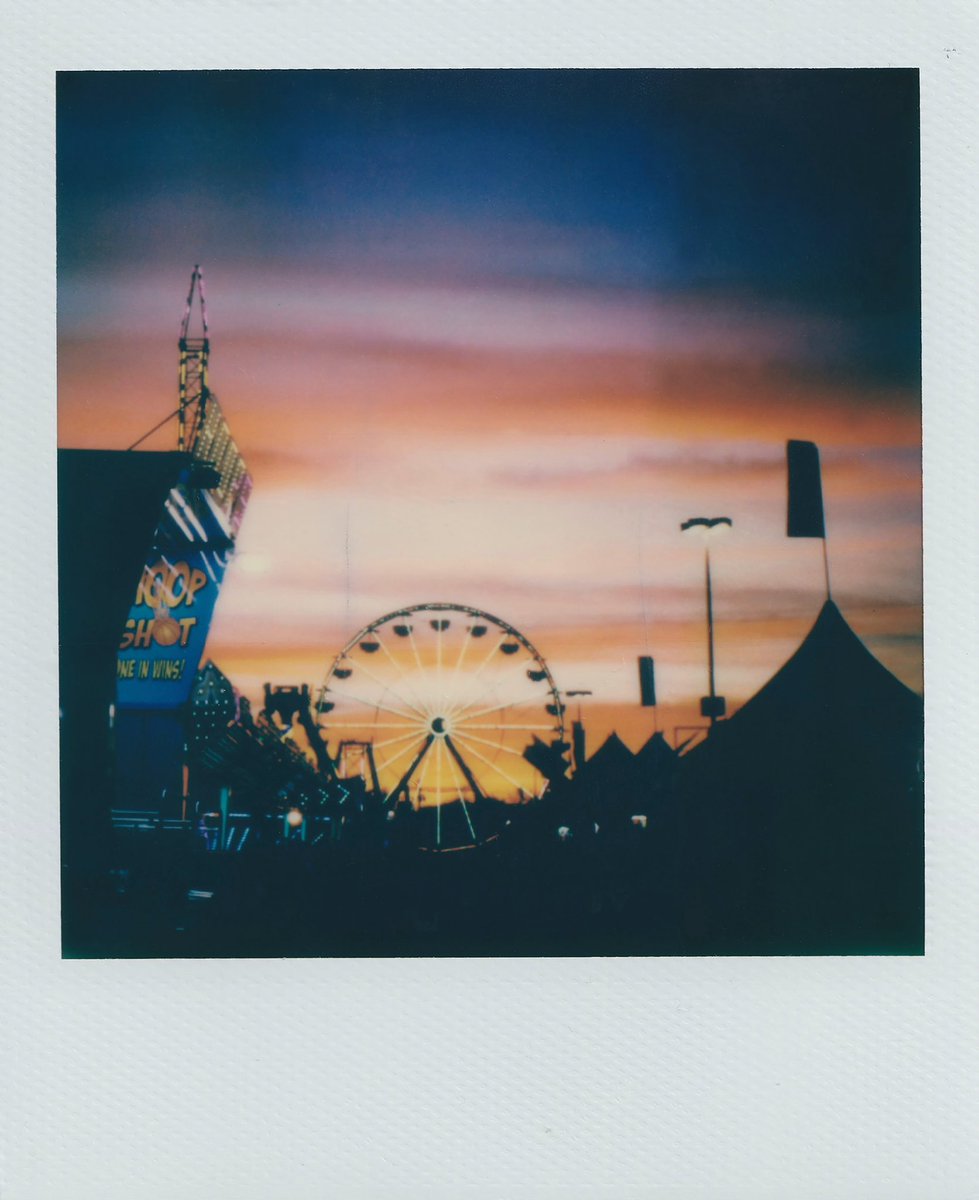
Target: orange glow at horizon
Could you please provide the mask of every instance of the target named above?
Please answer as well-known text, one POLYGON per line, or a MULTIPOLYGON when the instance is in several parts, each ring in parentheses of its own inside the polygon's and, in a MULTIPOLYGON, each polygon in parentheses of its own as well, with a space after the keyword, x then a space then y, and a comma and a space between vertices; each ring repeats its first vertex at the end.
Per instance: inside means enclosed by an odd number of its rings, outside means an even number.
MULTIPOLYGON (((840 378, 797 363, 814 331, 805 313, 721 311, 716 301, 639 302, 624 294, 539 289, 521 294, 476 284, 451 288, 326 278, 291 314, 286 335, 255 327, 246 284, 217 270, 207 275, 212 321, 211 381, 256 484, 205 652, 258 705, 263 682, 320 684, 338 649, 366 623, 407 604, 437 600, 469 604, 504 618, 531 639, 551 666, 559 687, 592 690, 582 707, 592 750, 614 727, 634 750, 652 732, 653 714, 638 707, 637 654, 656 659, 660 728, 700 722, 696 699, 707 690, 702 551, 680 536, 679 523, 694 514, 732 516, 732 536, 713 551, 719 689, 734 707, 749 697, 792 653, 814 620, 824 595, 819 545, 785 538, 785 439, 814 439, 820 445, 834 599, 873 652, 910 687, 921 688, 920 412, 917 393, 840 378)), ((176 354, 170 281, 150 272, 144 280, 118 282, 120 313, 131 285, 132 330, 123 338, 96 327, 64 329, 59 347, 59 445, 123 449, 176 406, 176 354)), ((285 275, 261 281, 271 308, 296 294, 295 280, 285 275)), ((143 448, 173 448, 176 434, 167 426, 143 448)))

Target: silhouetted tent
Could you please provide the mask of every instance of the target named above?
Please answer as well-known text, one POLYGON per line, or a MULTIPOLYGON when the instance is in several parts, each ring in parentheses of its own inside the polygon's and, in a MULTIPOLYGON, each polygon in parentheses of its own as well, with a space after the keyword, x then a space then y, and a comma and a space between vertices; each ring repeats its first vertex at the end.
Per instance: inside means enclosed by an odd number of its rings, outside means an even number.
POLYGON ((654 788, 658 788, 674 774, 678 758, 678 754, 669 744, 661 732, 655 732, 635 755, 636 763, 642 779, 654 788))
POLYGON ((596 822, 608 830, 610 823, 628 822, 633 814, 648 814, 650 809, 658 806, 674 769, 676 756, 661 734, 653 735, 637 754, 633 753, 614 731, 574 776, 569 787, 570 799, 579 821, 596 822))
POLYGON ((571 782, 572 807, 569 816, 572 829, 592 829, 595 823, 606 830, 622 816, 636 790, 638 779, 635 756, 614 731, 575 774, 571 782))
POLYGON ((608 783, 607 782, 630 778, 635 770, 635 755, 614 731, 587 761, 578 774, 584 780, 608 783))
POLYGON ((707 741, 681 758, 660 844, 664 893, 685 951, 712 953, 920 953, 923 948, 923 705, 921 699, 886 670, 855 635, 833 602, 827 601, 802 645, 776 675, 729 720, 719 724, 707 741))

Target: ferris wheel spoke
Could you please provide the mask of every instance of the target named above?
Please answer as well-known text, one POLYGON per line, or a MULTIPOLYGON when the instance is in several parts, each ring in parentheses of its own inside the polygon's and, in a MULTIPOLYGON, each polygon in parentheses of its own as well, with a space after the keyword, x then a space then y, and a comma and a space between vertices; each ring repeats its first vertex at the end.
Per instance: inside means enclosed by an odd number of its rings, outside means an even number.
POLYGON ((442 739, 437 739, 434 745, 434 754, 433 754, 435 773, 435 794, 440 799, 442 790, 442 763, 443 743, 442 739))
POLYGON ((479 702, 481 698, 494 694, 506 677, 514 673, 513 667, 522 665, 522 663, 513 664, 509 659, 501 676, 498 672, 496 679, 487 681, 483 675, 486 669, 509 639, 515 636, 512 630, 504 629, 487 654, 481 661, 470 677, 472 683, 479 679, 482 685, 478 692, 461 705, 455 705, 447 715, 451 716, 463 711, 479 702))
POLYGON ((517 637, 517 653, 511 654, 505 654, 501 657, 496 657, 504 646, 513 644, 514 633, 504 630, 499 640, 493 648, 493 652, 480 664, 477 674, 487 668, 491 662, 495 662, 500 669, 497 675, 498 679, 511 674, 519 674, 521 669, 525 667, 527 659, 519 651, 525 648, 517 637))
MULTIPOLYGON (((460 768, 453 755, 450 751, 447 758, 452 767, 454 776, 453 785, 457 793, 468 828, 474 845, 478 843, 472 819, 464 795, 462 787, 459 782, 460 768)), ((453 749, 451 745, 447 745, 448 752, 453 749)), ((462 782, 466 782, 464 774, 462 782)))
MULTIPOLYGON (((386 692, 390 692, 393 696, 423 720, 427 720, 429 714, 424 710, 411 703, 408 699, 397 692, 393 686, 383 681, 362 662, 357 662, 357 669, 362 672, 386 692)), ((384 646, 379 637, 375 634, 379 645, 384 646)))
POLYGON ((408 721, 417 721, 417 716, 410 712, 405 712, 385 705, 377 701, 371 701, 344 691, 335 690, 331 693, 339 698, 353 701, 371 709, 383 711, 403 718, 408 721))
POLYGON ((536 697, 525 700, 509 701, 465 716, 466 710, 464 709, 459 713, 452 714, 453 723, 460 722, 464 724, 469 721, 507 709, 517 708, 540 704, 540 697, 536 697))
POLYGON ((436 632, 436 641, 437 671, 436 682, 438 690, 438 707, 441 712, 446 706, 443 658, 443 640, 442 617, 435 620, 436 632))
POLYGON ((492 647, 490 651, 480 663, 473 675, 473 679, 479 677, 483 671, 499 650, 502 645, 506 642, 508 635, 505 631, 496 643, 492 647))
MULTIPOLYGON (((407 770, 401 777, 395 787, 388 792, 384 799, 383 804, 388 803, 392 796, 400 792, 403 788, 410 787, 411 779, 426 756, 434 739, 434 735, 430 734, 425 739, 423 745, 407 770)), ((412 747, 409 748, 395 756, 384 766, 388 767, 412 747)))
POLYGON ((450 679, 450 692, 458 677, 459 671, 467 651, 472 639, 472 625, 467 627, 466 634, 459 654, 453 668, 450 679))
POLYGON ((474 801, 485 799, 486 795, 472 771, 460 753, 451 736, 447 734, 445 740, 447 748, 473 793, 474 801))
MULTIPOLYGON (((408 635, 408 639, 412 649, 418 671, 424 678, 425 670, 419 650, 410 624, 407 625, 408 635)), ((432 715, 430 707, 427 715, 432 715)))
POLYGON ((495 731, 502 728, 539 731, 554 729, 558 723, 557 718, 543 712, 549 698, 538 695, 525 699, 513 699, 501 700, 498 693, 493 696, 476 697, 471 704, 447 713, 446 718, 455 727, 461 726, 495 731), (480 698, 486 707, 476 707, 480 698))
POLYGON ((408 625, 408 639, 413 651, 417 667, 420 672, 424 671, 423 664, 413 634, 413 632, 410 625, 408 625))
MULTIPOLYGON (((415 810, 421 812, 421 803, 425 796, 424 785, 425 787, 425 777, 428 773, 428 767, 430 767, 430 760, 426 749, 424 760, 425 766, 420 768, 418 774, 416 774, 414 783, 415 789, 415 810)), ((409 792, 412 785, 408 784, 409 792)))
POLYGON ((419 729, 424 728, 424 723, 416 720, 409 722, 328 722, 323 726, 329 731, 336 729, 345 729, 365 731, 377 729, 419 729))
POLYGON ((508 781, 520 794, 526 794, 527 788, 518 782, 502 768, 484 755, 463 735, 456 729, 455 734, 456 740, 461 741, 468 753, 479 759, 485 765, 508 781))
POLYGON ((442 799, 441 787, 442 771, 442 759, 443 749, 442 742, 440 739, 436 745, 436 752, 435 756, 436 766, 436 847, 438 848, 441 844, 441 821, 442 799))
POLYGON ((414 732, 390 738, 385 739, 379 742, 372 742, 371 744, 375 752, 380 749, 408 740, 417 740, 419 737, 424 736, 422 732, 416 729, 414 732))
POLYGON ((382 763, 379 769, 387 771, 397 762, 413 749, 414 749, 418 742, 424 741, 424 735, 419 733, 411 742, 382 763))
MULTIPOLYGON (((428 715, 405 696, 396 691, 393 685, 385 682, 377 676, 365 662, 357 662, 356 670, 361 671, 384 691, 390 691, 392 696, 423 719, 428 715)), ((385 646, 376 633, 373 636, 377 638, 378 646, 385 646)))
POLYGON ((416 797, 419 809, 423 798, 432 794, 429 781, 432 768, 437 757, 438 743, 434 738, 429 747, 430 753, 426 753, 424 764, 417 777, 417 784, 416 797))
POLYGON ((466 822, 474 845, 478 844, 478 840, 476 835, 472 818, 461 788, 457 785, 456 789, 466 822))
POLYGON ((461 724, 465 730, 475 729, 497 731, 544 731, 557 732, 555 725, 535 724, 488 724, 470 725, 467 720, 463 720, 461 724))
POLYGON ((453 669, 453 676, 457 675, 472 639, 472 628, 470 625, 467 629, 460 652, 453 669))
MULTIPOLYGON (((502 673, 493 679, 484 678, 480 688, 470 694, 468 698, 448 715, 457 717, 482 703, 496 699, 502 689, 505 695, 508 689, 514 693, 515 697, 522 695, 524 697, 511 699, 505 707, 521 707, 542 703, 542 694, 540 690, 527 691, 528 681, 520 673, 505 669, 502 673)), ((487 708, 487 712, 496 710, 487 708)))
MULTIPOLYGON (((394 658, 378 631, 375 631, 375 635, 380 646, 385 655, 392 665, 399 673, 399 678, 404 679, 404 669, 394 658)), ((431 711, 418 695, 414 687, 410 687, 410 692, 414 697, 415 703, 414 707, 427 719, 432 715, 431 711)))
POLYGON ((469 731, 465 730, 462 735, 470 741, 477 742, 495 750, 502 750, 515 756, 526 762, 521 751, 516 750, 509 746, 501 742, 497 743, 485 738, 473 734, 469 731))

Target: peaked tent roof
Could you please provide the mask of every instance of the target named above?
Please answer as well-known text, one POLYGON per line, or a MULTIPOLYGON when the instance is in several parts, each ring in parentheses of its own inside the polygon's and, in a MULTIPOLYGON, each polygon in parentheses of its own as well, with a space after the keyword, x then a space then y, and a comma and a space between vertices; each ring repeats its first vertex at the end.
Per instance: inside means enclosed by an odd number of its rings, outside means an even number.
POLYGON ((834 602, 826 600, 811 630, 797 650, 776 674, 728 721, 718 728, 737 729, 741 737, 750 729, 775 721, 779 724, 798 719, 811 720, 821 716, 832 722, 840 720, 832 712, 849 712, 855 708, 882 705, 890 717, 918 719, 921 700, 877 660, 853 631, 834 602))
POLYGON ((587 760, 582 774, 593 775, 634 769, 635 755, 614 731, 606 740, 587 760))
POLYGON ((923 890, 922 701, 872 656, 830 600, 797 651, 761 690, 703 743, 680 760, 664 853, 675 857, 677 886, 697 895, 706 929, 729 945, 736 927, 747 940, 747 953, 778 947, 801 954, 810 949, 920 948, 923 890))
POLYGON ((669 745, 662 732, 656 732, 644 744, 636 754, 637 763, 644 775, 656 775, 673 769, 678 757, 677 751, 669 745))

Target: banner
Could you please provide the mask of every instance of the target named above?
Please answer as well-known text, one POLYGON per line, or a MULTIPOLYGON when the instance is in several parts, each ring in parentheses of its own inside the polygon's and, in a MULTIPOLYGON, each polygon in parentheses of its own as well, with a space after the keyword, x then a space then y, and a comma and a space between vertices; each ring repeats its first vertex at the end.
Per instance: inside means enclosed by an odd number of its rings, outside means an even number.
POLYGON ((146 565, 137 587, 134 602, 124 626, 117 658, 117 703, 120 708, 172 708, 186 702, 204 649, 210 622, 231 549, 209 550, 188 544, 177 556, 157 552, 146 565))
POLYGON ((654 664, 653 658, 649 656, 639 656, 638 661, 641 703, 642 707, 654 707, 656 703, 654 664))
POLYGON ((825 538, 825 528, 819 454, 817 446, 813 442, 790 440, 787 445, 788 494, 787 537, 825 538))

